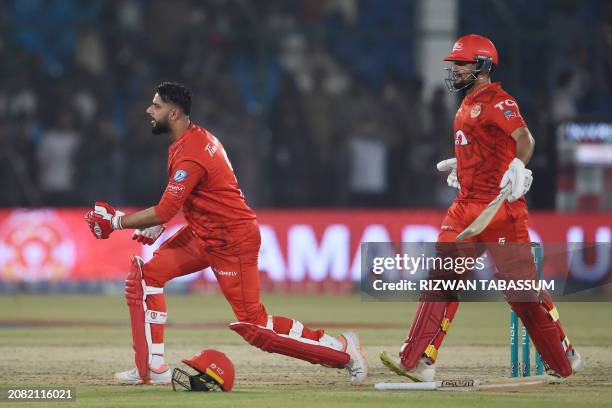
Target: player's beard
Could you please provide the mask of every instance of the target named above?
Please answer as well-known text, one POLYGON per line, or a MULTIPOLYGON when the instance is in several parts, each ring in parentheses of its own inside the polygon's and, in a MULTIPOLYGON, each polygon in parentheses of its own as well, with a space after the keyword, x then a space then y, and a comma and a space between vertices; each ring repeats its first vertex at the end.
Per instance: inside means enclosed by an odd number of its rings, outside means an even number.
POLYGON ((152 130, 152 133, 157 135, 167 133, 170 131, 168 123, 166 118, 166 120, 161 121, 155 121, 155 123, 152 127, 151 132, 152 130))
POLYGON ((453 73, 448 67, 449 73, 445 81, 448 90, 452 92, 457 92, 470 87, 476 81, 476 76, 473 72, 463 75, 457 73, 453 73))
POLYGON ((467 79, 459 79, 453 82, 453 84, 452 84, 455 90, 460 90, 470 85, 472 81, 471 81, 466 78, 467 79))

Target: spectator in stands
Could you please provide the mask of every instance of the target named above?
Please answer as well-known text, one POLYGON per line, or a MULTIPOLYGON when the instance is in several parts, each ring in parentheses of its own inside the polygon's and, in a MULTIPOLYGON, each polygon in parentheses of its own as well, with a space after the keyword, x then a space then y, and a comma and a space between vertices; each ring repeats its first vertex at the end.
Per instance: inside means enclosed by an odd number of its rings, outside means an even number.
POLYGON ((40 189, 42 194, 43 204, 50 206, 62 206, 73 205, 76 200, 75 194, 76 190, 76 153, 81 142, 81 135, 75 127, 75 120, 72 112, 65 108, 60 110, 50 128, 44 132, 36 152, 38 161, 40 189))

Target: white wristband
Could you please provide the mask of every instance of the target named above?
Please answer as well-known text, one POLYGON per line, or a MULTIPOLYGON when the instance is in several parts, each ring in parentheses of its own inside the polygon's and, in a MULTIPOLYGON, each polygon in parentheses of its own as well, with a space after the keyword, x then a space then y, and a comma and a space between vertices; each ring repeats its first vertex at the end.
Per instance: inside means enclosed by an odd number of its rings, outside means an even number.
POLYGON ((123 229, 121 222, 122 216, 118 215, 116 215, 112 217, 111 221, 111 225, 114 231, 115 230, 119 230, 123 229))

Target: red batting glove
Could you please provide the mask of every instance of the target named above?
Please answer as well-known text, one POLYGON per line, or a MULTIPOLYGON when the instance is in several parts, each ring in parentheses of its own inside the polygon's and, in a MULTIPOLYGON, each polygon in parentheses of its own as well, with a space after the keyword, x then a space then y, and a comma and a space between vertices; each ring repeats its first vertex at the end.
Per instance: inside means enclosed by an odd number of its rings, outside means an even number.
POLYGON ((91 231, 97 239, 107 239, 114 229, 121 229, 121 219, 123 213, 114 209, 110 204, 103 202, 96 202, 94 209, 87 212, 85 219, 88 224, 91 231))

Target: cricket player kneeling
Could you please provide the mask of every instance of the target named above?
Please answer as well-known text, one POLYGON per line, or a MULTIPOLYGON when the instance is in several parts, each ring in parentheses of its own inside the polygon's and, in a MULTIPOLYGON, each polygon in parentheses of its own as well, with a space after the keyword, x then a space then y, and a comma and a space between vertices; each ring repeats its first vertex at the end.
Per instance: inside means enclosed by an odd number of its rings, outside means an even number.
POLYGON ((176 385, 184 388, 189 391, 219 391, 230 392, 233 387, 235 376, 235 372, 233 364, 229 358, 223 353, 212 349, 205 349, 191 358, 181 361, 198 372, 195 374, 191 374, 179 368, 175 368, 172 375, 172 382, 173 390, 177 391, 176 385))

